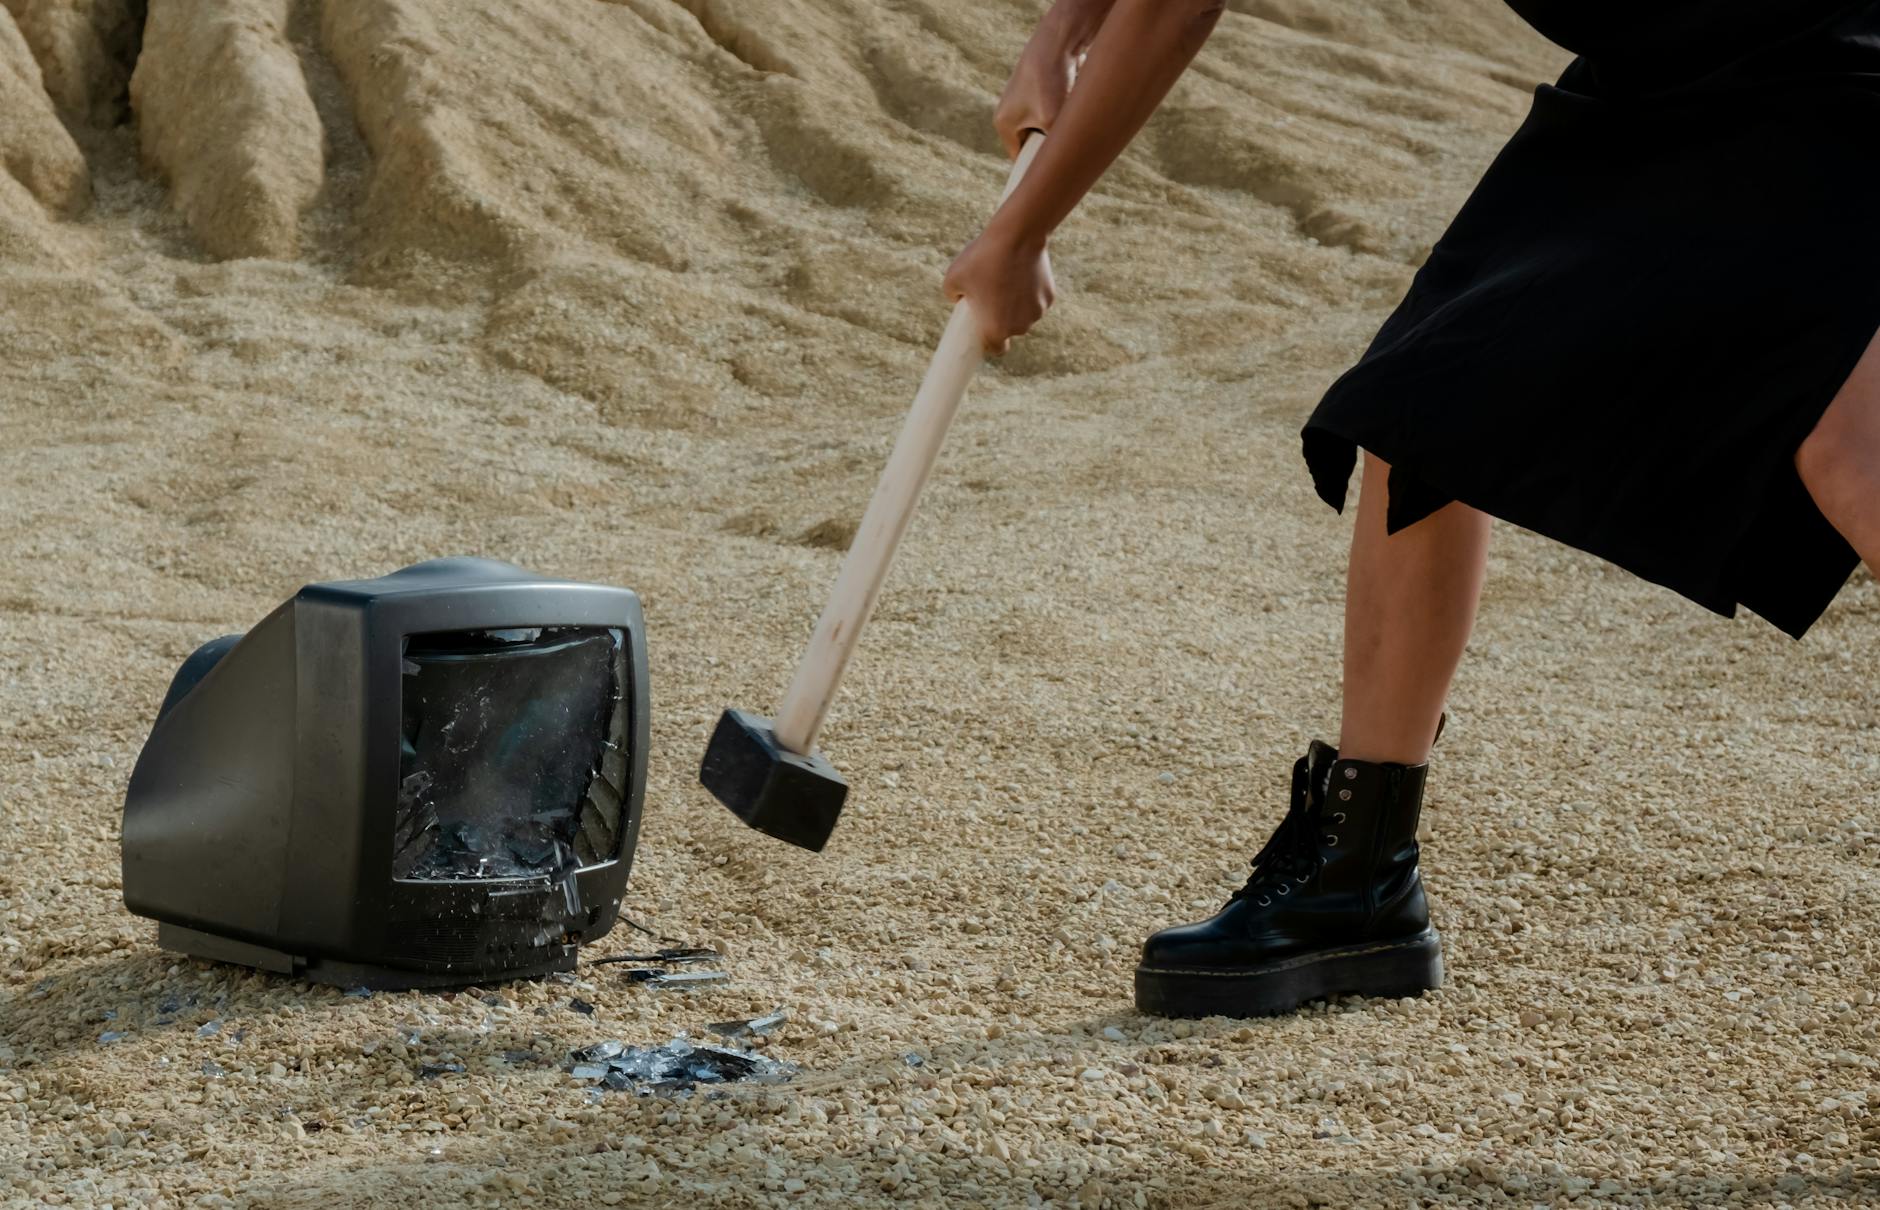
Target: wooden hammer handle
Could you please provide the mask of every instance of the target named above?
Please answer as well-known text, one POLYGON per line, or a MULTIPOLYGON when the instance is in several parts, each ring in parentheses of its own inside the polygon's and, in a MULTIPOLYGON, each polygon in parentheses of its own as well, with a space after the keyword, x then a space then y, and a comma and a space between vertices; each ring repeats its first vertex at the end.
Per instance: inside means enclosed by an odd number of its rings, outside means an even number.
MULTIPOLYGON (((800 755, 809 755, 861 633, 869 617, 967 386, 984 359, 978 327, 964 299, 955 307, 872 498, 842 564, 835 586, 774 720, 774 735, 781 746, 800 755)), ((1042 134, 1026 140, 1011 170, 1002 198, 1010 196, 1044 143, 1042 134)))

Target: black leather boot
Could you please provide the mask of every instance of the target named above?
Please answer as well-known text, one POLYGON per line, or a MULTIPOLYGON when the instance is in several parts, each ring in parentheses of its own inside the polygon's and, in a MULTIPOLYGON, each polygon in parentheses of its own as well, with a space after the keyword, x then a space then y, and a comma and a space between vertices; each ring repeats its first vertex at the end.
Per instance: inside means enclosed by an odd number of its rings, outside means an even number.
POLYGON ((1253 874, 1221 912, 1204 922, 1161 930, 1148 938, 1135 981, 1136 1005, 1144 1013, 1176 1017, 1274 1015, 1338 993, 1397 998, 1441 986, 1443 971, 1439 940, 1431 925, 1418 872, 1416 830, 1427 764, 1412 766, 1339 760, 1335 749, 1317 740, 1294 768, 1291 805, 1285 818, 1253 862, 1253 874))

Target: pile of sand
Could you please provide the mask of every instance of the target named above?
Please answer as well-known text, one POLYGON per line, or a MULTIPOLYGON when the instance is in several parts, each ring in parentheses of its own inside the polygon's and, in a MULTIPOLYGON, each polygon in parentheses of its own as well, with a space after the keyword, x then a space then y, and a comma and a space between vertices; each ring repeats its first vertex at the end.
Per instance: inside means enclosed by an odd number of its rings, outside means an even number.
POLYGON ((8 252, 18 240, 22 258, 31 254, 33 242, 47 218, 72 216, 82 210, 90 199, 89 172, 82 153, 57 116, 38 63, 25 39, 6 12, 0 9, 0 113, 7 115, 0 125, 0 221, 8 252))
POLYGON ((1333 729, 1344 527, 1310 495, 1295 434, 1315 395, 1358 351, 1559 55, 1492 0, 1236 0, 1195 70, 1056 242, 1061 307, 974 389, 825 740, 857 790, 833 849, 815 858, 745 833, 691 781, 706 730, 726 702, 764 708, 781 689, 944 316, 937 281, 1003 179, 988 112, 1038 5, 1027 0, 7 0, 0 10, 0 1022, 0 1181, 21 1204, 593 1204, 940 1203, 1138 1206, 1870 1200, 1880 1195, 1876 1015, 1875 588, 1864 575, 1806 645, 1718 619, 1575 554, 1506 532, 1432 788, 1429 868, 1454 980, 1423 1002, 1346 1005, 1275 1023, 1151 1023, 1127 1010, 1133 946, 1149 928, 1206 913, 1241 877, 1306 737, 1333 729), (305 581, 366 575, 456 552, 640 588, 651 624, 655 744, 648 819, 627 910, 730 953, 728 989, 653 994, 589 967, 579 981, 361 1000, 165 956, 118 899, 116 831, 124 781, 174 665, 203 639, 247 626, 305 581), (783 1004, 795 1017, 767 1046, 805 1069, 793 1086, 687 1100, 588 1099, 549 1059, 602 1036, 642 1042, 783 1004))

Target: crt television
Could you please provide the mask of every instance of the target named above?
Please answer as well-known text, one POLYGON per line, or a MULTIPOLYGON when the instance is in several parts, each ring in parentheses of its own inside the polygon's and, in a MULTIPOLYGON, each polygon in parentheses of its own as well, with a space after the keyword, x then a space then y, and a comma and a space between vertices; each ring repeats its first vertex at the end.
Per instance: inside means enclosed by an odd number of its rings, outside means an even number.
POLYGON ((578 944, 598 939, 614 925, 637 842, 646 775, 648 720, 646 647, 640 603, 629 589, 546 579, 501 562, 455 557, 422 563, 380 578, 308 585, 245 634, 215 639, 192 654, 175 675, 129 783, 122 831, 123 895, 130 911, 157 920, 164 949, 342 985, 387 988, 464 985, 572 969, 578 944))

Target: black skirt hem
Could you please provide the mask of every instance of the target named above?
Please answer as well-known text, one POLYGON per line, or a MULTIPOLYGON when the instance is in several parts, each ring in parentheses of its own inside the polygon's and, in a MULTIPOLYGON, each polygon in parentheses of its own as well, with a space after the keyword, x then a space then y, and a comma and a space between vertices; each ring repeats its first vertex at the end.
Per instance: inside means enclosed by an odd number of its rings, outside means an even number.
MULTIPOLYGON (((1782 442, 1787 457, 1751 493, 1757 502, 1732 542, 1733 560, 1715 575, 1697 576, 1654 546, 1629 547, 1608 533, 1591 539, 1564 534, 1517 503, 1478 493, 1387 440, 1325 419, 1325 412, 1359 367, 1336 382, 1302 431, 1302 451, 1319 498, 1342 515, 1360 448, 1388 463, 1386 533, 1395 534, 1455 501, 1506 522, 1596 556, 1646 581, 1668 589, 1721 616, 1734 618, 1742 606, 1799 641, 1824 613, 1860 564, 1860 556, 1820 513, 1792 465, 1795 452, 1834 401, 1871 343, 1880 338, 1880 292, 1850 325, 1846 351, 1825 374, 1819 405, 1795 409, 1796 423, 1782 442), (1779 600, 1744 589, 1775 576, 1785 584, 1779 600), (1794 525, 1795 517, 1812 517, 1814 524, 1794 525)), ((1403 393, 1399 399, 1410 409, 1441 406, 1441 401, 1403 393)))
POLYGON ((1726 617, 1746 608, 1798 640, 1818 621, 1859 565, 1859 556, 1821 513, 1795 470, 1794 457, 1880 331, 1880 140, 1880 0, 1850 0, 1825 21, 1792 11, 1793 34, 1692 78, 1675 59, 1682 45, 1628 46, 1619 76, 1592 59, 1575 60, 1556 85, 1537 88, 1530 114, 1494 159, 1358 362, 1331 384, 1303 429, 1304 452, 1320 497, 1341 511, 1360 447, 1391 464, 1386 530, 1395 534, 1453 500, 1604 560, 1726 617))

